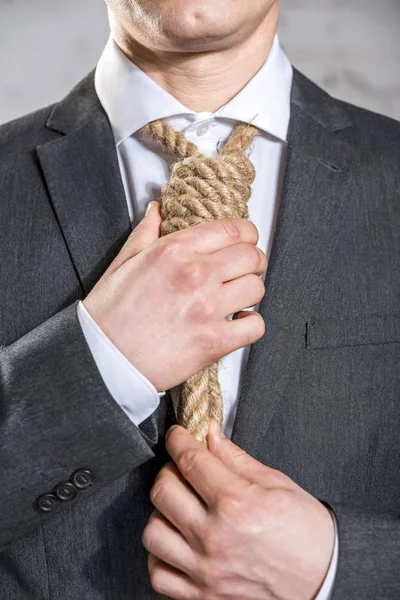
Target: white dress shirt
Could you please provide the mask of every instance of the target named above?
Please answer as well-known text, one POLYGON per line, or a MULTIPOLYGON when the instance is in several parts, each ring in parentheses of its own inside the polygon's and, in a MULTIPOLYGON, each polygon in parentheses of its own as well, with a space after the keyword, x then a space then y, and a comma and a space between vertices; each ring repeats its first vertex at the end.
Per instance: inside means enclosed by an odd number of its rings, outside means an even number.
MULTIPOLYGON (((293 70, 276 37, 267 60, 245 87, 227 103, 215 112, 195 112, 187 108, 155 82, 126 57, 110 37, 96 68, 95 87, 100 101, 111 123, 129 212, 133 227, 140 222, 150 201, 160 199, 162 185, 168 181, 170 165, 178 159, 164 152, 161 146, 139 130, 150 121, 162 119, 184 134, 206 156, 216 156, 218 143, 222 145, 238 122, 252 123, 261 133, 254 139, 249 156, 256 169, 256 175, 249 204, 249 218, 257 227, 259 234, 258 247, 269 255, 272 242, 285 165, 286 142, 290 115, 290 99, 293 70)), ((137 426, 157 409, 161 393, 124 357, 100 329, 80 301, 78 305, 78 315, 83 332, 101 375, 111 395, 137 426)), ((220 359, 219 374, 224 406, 224 431, 227 436, 231 435, 244 373, 250 348, 250 344, 220 359)), ((317 600, 328 600, 336 570, 338 545, 336 540, 335 549, 329 572, 317 600)), ((176 409, 179 394, 179 386, 170 391, 176 409)))

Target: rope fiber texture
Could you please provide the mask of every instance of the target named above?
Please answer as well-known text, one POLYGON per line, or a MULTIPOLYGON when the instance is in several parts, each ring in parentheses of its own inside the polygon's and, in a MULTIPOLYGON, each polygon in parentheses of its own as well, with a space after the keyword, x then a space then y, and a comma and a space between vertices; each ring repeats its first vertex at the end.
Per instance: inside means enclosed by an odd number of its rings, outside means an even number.
MULTIPOLYGON (((249 124, 240 123, 234 128, 219 154, 211 158, 205 156, 183 134, 160 120, 156 120, 142 128, 142 132, 153 137, 166 150, 181 159, 172 164, 168 183, 161 187, 161 236, 214 219, 231 218, 248 218, 248 203, 251 193, 251 186, 255 177, 255 168, 245 153, 260 130, 249 124)), ((181 387, 177 415, 177 422, 189 431, 196 439, 205 444, 208 431, 209 419, 214 418, 222 427, 223 415, 223 401, 218 376, 218 362, 191 376, 181 387)))

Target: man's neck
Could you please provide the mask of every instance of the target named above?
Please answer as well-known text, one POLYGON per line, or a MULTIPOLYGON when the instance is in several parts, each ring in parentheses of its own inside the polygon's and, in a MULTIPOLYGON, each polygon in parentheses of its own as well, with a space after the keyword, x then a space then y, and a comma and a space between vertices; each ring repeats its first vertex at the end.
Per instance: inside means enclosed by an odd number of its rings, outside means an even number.
POLYGON ((277 28, 278 16, 278 5, 275 5, 259 28, 248 38, 230 46, 213 51, 191 52, 180 52, 156 51, 146 48, 128 35, 115 21, 111 22, 112 33, 117 44, 128 57, 153 80, 188 108, 196 112, 214 112, 229 101, 244 87, 263 65, 267 58, 273 43, 277 28))

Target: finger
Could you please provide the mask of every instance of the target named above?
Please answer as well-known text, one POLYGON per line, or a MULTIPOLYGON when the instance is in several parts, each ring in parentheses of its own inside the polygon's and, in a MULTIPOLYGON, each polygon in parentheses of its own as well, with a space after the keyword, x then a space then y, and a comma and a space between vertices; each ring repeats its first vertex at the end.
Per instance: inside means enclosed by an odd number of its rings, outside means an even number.
POLYGON ((254 311, 241 311, 235 314, 232 320, 224 320, 221 326, 221 341, 220 356, 225 356, 230 353, 249 344, 253 343, 260 339, 265 334, 265 324, 263 319, 260 314, 254 311))
POLYGON ((130 234, 122 249, 109 267, 109 271, 112 272, 119 268, 124 263, 144 250, 160 237, 161 216, 159 202, 153 201, 148 204, 148 210, 142 220, 130 234))
POLYGON ((200 530, 204 527, 207 514, 204 505, 199 498, 183 479, 175 464, 169 463, 161 469, 157 476, 152 488, 150 495, 151 500, 153 504, 168 521, 183 535, 186 540, 190 541, 194 532, 200 530))
POLYGON ((207 439, 210 451, 215 456, 234 473, 246 479, 251 483, 256 483, 262 487, 270 489, 274 487, 297 487, 295 483, 285 475, 279 471, 264 465, 252 457, 224 436, 222 429, 215 420, 211 420, 207 439))
POLYGON ((175 426, 169 429, 166 439, 166 447, 168 452, 184 477, 209 507, 215 507, 223 496, 240 490, 249 485, 247 481, 231 472, 227 467, 181 426, 175 426))
POLYGON ((219 276, 220 281, 224 283, 251 273, 261 275, 267 269, 267 258, 264 252, 255 245, 241 242, 235 245, 224 248, 207 256, 206 260, 210 262, 211 270, 219 276))
POLYGON ((208 254, 229 246, 243 242, 256 245, 258 241, 258 231, 254 224, 246 219, 216 219, 175 232, 166 236, 164 238, 184 244, 194 252, 204 253, 208 254))
POLYGON ((148 561, 148 566, 151 584, 154 590, 159 593, 167 596, 176 600, 196 600, 200 598, 199 591, 195 585, 187 575, 170 566, 151 554, 149 554, 148 561))
POLYGON ((252 307, 260 302, 266 292, 261 278, 254 274, 249 274, 224 284, 222 287, 222 291, 220 297, 220 307, 224 309, 225 317, 242 309, 252 307))
POLYGON ((144 546, 148 552, 170 565, 189 575, 194 572, 196 562, 191 548, 188 543, 182 535, 172 524, 168 522, 157 509, 151 516, 149 521, 143 533, 142 540, 144 546))

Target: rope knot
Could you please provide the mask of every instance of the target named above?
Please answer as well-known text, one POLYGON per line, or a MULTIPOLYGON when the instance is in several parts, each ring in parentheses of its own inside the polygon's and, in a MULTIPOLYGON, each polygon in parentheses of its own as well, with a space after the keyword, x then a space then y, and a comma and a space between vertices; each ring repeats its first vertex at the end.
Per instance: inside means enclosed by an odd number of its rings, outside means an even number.
POLYGON ((208 220, 226 218, 248 218, 248 209, 247 205, 251 194, 251 186, 255 177, 255 169, 248 157, 242 153, 221 154, 214 158, 210 158, 203 156, 190 156, 173 164, 169 182, 162 187, 162 220, 161 234, 165 235, 186 227, 195 225, 208 220))

